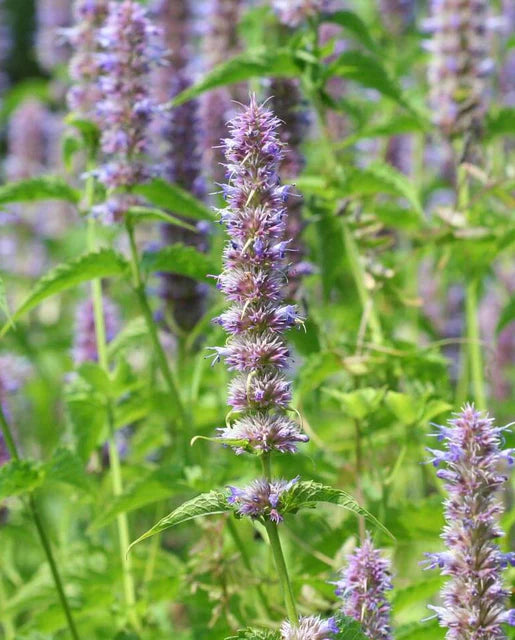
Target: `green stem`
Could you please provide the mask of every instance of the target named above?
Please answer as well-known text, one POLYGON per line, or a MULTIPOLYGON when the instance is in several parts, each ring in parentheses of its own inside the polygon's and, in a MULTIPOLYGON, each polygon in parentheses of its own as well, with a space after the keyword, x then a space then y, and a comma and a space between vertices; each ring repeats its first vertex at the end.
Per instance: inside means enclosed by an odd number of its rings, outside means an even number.
MULTIPOLYGON (((287 614, 290 621, 294 626, 298 626, 298 615, 296 607, 295 600, 280 540, 277 524, 268 519, 264 523, 268 536, 284 598, 287 614)), ((264 454, 261 458, 265 477, 270 483, 271 479, 271 460, 269 454, 264 454)))
POLYGON ((373 341, 377 344, 383 344, 383 338, 381 326, 374 307, 373 300, 365 284, 365 272, 362 265, 356 243, 352 234, 347 224, 343 221, 343 235, 347 256, 360 301, 364 312, 368 314, 368 321, 371 330, 373 341))
POLYGON ((15 628, 12 621, 11 616, 5 611, 6 607, 6 600, 7 600, 3 582, 2 578, 0 576, 0 610, 1 614, 0 621, 1 621, 5 636, 5 640, 15 640, 15 628))
MULTIPOLYGON (((33 519, 50 568, 62 608, 65 615, 69 630, 74 640, 80 640, 63 586, 57 564, 54 558, 49 539, 42 521, 39 515, 34 497, 30 493, 28 501, 29 508, 33 519)), ((16 445, 1 405, 0 406, 0 427, 8 450, 13 460, 20 460, 16 445)))
POLYGON ((165 353, 160 341, 149 303, 147 298, 143 281, 141 275, 137 249, 134 236, 134 231, 130 223, 127 223, 127 229, 130 243, 131 255, 131 265, 133 273, 134 283, 134 288, 143 313, 149 334, 152 342, 159 367, 167 385, 171 397, 178 411, 181 425, 185 427, 187 423, 187 417, 185 411, 174 375, 170 367, 165 353))
MULTIPOLYGON (((473 386, 474 398, 477 408, 482 410, 486 409, 485 385, 483 375, 483 364, 478 317, 478 300, 479 278, 473 275, 466 285, 466 323, 468 355, 467 359, 473 386)), ((469 220, 469 191, 468 176, 464 167, 460 164, 457 170, 457 200, 458 210, 469 220)))
MULTIPOLYGON (((125 605, 127 609, 127 616, 136 630, 140 628, 139 622, 136 611, 136 605, 135 587, 132 572, 132 559, 126 552, 130 543, 129 526, 126 512, 119 514, 116 518, 122 570, 125 605)), ((109 364, 108 360, 104 310, 102 292, 102 287, 100 279, 96 279, 91 282, 92 299, 93 303, 98 361, 101 368, 109 375, 109 364)), ((111 399, 107 398, 108 447, 113 496, 120 496, 123 492, 123 485, 120 460, 116 441, 116 437, 111 399)), ((95 221, 91 217, 88 222, 88 246, 90 251, 95 249, 95 221)))

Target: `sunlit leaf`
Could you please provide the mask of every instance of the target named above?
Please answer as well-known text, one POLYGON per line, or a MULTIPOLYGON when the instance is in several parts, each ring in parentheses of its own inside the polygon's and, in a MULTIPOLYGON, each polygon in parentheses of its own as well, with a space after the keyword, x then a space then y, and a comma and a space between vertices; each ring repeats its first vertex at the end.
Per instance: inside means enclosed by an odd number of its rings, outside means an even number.
POLYGON ((0 467, 0 500, 5 498, 22 494, 32 491, 43 483, 45 475, 44 471, 40 463, 30 460, 11 460, 0 467))
POLYGON ((163 248, 153 252, 145 252, 142 259, 142 266, 145 271, 150 272, 165 272, 178 274, 202 281, 213 286, 216 284, 216 280, 207 276, 216 274, 220 269, 207 255, 197 250, 193 247, 177 243, 163 248))
POLYGON ((0 185, 0 205, 17 202, 32 202, 50 200, 63 200, 75 204, 79 203, 80 193, 61 178, 56 176, 42 176, 20 181, 0 185))
POLYGON ((155 206, 168 210, 172 213, 199 220, 213 220, 215 216, 213 212, 203 203, 188 192, 176 185, 159 178, 147 183, 139 185, 134 188, 134 192, 144 197, 155 206))

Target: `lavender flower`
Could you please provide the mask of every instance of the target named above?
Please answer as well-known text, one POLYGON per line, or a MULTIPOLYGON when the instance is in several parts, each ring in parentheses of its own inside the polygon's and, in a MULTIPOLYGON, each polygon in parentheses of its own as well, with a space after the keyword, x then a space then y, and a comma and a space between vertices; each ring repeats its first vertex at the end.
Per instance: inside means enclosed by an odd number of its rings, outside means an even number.
POLYGON ((297 477, 290 481, 280 480, 270 481, 261 478, 255 480, 248 486, 242 489, 231 486, 229 488, 230 494, 228 498, 228 502, 236 506, 238 514, 256 519, 268 519, 276 523, 282 522, 284 516, 280 513, 282 506, 282 496, 286 492, 300 479, 297 477))
POLYGON ((51 120, 51 115, 47 108, 39 101, 35 99, 29 99, 22 102, 11 115, 8 123, 7 138, 8 153, 5 164, 5 172, 8 180, 20 180, 35 176, 43 172, 47 157, 48 137, 48 127, 51 120))
POLYGON ((298 626, 294 626, 290 621, 284 621, 281 626, 281 636, 282 640, 331 640, 334 634, 340 632, 335 619, 331 618, 324 620, 318 616, 310 616, 308 617, 300 617, 298 626))
MULTIPOLYGON (((73 351, 72 353, 74 362, 77 366, 88 361, 97 361, 98 357, 94 311, 92 300, 88 299, 80 304, 77 308, 76 313, 73 351)), ((103 300, 104 318, 106 337, 106 341, 109 342, 115 337, 119 330, 120 326, 119 314, 117 308, 110 299, 104 296, 103 300)))
POLYGON ((399 35, 406 31, 413 22, 415 10, 415 4, 414 0, 379 0, 379 6, 382 20, 389 31, 395 35, 399 35))
POLYGON ((99 49, 98 38, 98 31, 105 21, 108 11, 108 0, 76 0, 74 10, 75 26, 67 31, 68 39, 74 48, 74 54, 70 61, 69 69, 70 77, 75 82, 68 92, 67 99, 69 108, 84 117, 94 118, 94 110, 102 96, 98 81, 99 71, 97 57, 99 49))
MULTIPOLYGON (((281 140, 288 150, 284 157, 280 167, 281 178, 288 181, 293 181, 301 172, 304 166, 304 158, 300 148, 309 128, 309 120, 297 81, 293 79, 276 79, 271 82, 270 88, 271 102, 272 109, 282 123, 279 132, 281 140)), ((303 260, 304 248, 301 237, 304 226, 302 218, 302 198, 297 194, 291 194, 287 200, 288 215, 286 229, 286 237, 291 238, 290 248, 292 259, 292 268, 289 275, 287 297, 294 297, 298 289, 301 277, 306 271, 303 260)))
POLYGON ((426 21, 425 26, 432 34, 432 40, 426 44, 432 53, 432 59, 428 72, 428 77, 431 90, 430 100, 434 113, 435 121, 445 135, 450 137, 480 128, 486 107, 485 101, 487 85, 485 79, 492 69, 493 65, 489 57, 491 25, 488 0, 432 0, 432 16, 426 21))
POLYGON ((7 401, 9 396, 17 392, 26 381, 30 374, 31 370, 30 364, 23 358, 9 353, 0 354, 0 403, 5 414, 8 413, 7 401))
POLYGON ((298 26, 303 22, 327 9, 328 5, 328 0, 272 0, 272 4, 274 9, 278 15, 281 22, 286 25, 294 28, 298 26))
POLYGON ((60 64, 66 63, 68 59, 70 50, 66 42, 65 38, 61 37, 59 32, 64 28, 70 26, 72 14, 71 7, 71 0, 38 0, 37 5, 37 23, 36 46, 37 59, 42 68, 48 71, 52 71, 60 64))
POLYGON ((380 550, 375 549, 368 534, 360 548, 356 549, 348 558, 348 566, 342 573, 341 579, 336 584, 336 594, 343 599, 342 609, 343 613, 361 623, 365 635, 372 640, 391 640, 392 636, 390 627, 391 607, 386 598, 386 592, 392 588, 390 576, 390 563, 382 555, 380 550))
POLYGON ((500 640, 506 637, 502 627, 504 622, 515 626, 515 610, 508 611, 506 607, 508 592, 503 585, 502 571, 508 562, 513 563, 513 554, 506 556, 502 554, 496 541, 503 533, 499 526, 499 517, 503 510, 498 494, 507 479, 500 472, 500 466, 513 463, 512 451, 501 449, 503 427, 493 427, 493 420, 475 410, 473 406, 467 404, 459 415, 446 426, 438 426, 437 440, 444 443, 444 451, 429 449, 434 466, 446 465, 436 473, 444 481, 448 497, 445 502, 446 524, 442 536, 447 548, 445 552, 427 554, 427 568, 439 567, 449 579, 442 592, 444 606, 432 607, 442 627, 447 627, 447 640, 500 640))
MULTIPOLYGON (((284 156, 283 145, 278 135, 279 120, 252 96, 250 104, 230 125, 231 137, 223 141, 229 184, 223 187, 228 206, 220 212, 230 238, 224 253, 224 271, 218 278, 218 286, 233 304, 230 309, 215 319, 230 335, 225 346, 213 348, 214 361, 223 357, 230 370, 239 372, 230 385, 229 402, 240 415, 233 426, 218 430, 218 437, 232 446, 236 453, 268 454, 273 451, 284 453, 296 452, 297 443, 309 440, 288 416, 287 411, 291 397, 290 384, 283 372, 289 364, 289 351, 283 335, 284 331, 302 322, 295 306, 282 304, 284 296, 283 290, 288 270, 285 260, 289 244, 284 238, 287 212, 285 206, 289 190, 280 185, 278 171, 284 156)), ((261 479, 242 490, 232 488, 230 501, 238 506, 238 513, 252 517, 267 517, 276 522, 281 522, 280 498, 298 479, 290 481, 261 479)))
POLYGON ((100 211, 107 223, 120 220, 130 206, 138 201, 129 192, 131 187, 148 178, 149 172, 142 158, 147 142, 147 128, 153 116, 154 108, 148 92, 148 73, 160 54, 159 48, 152 41, 159 31, 149 21, 143 7, 133 0, 125 0, 120 3, 110 1, 108 15, 103 27, 99 31, 98 40, 103 52, 99 54, 100 68, 104 75, 100 75, 100 86, 103 98, 98 107, 98 120, 102 131, 101 146, 108 159, 105 165, 98 170, 98 177, 108 189, 123 192, 112 195, 100 211))
POLYGON ((8 59, 12 43, 11 33, 4 5, 4 0, 0 0, 0 97, 9 85, 9 79, 7 74, 5 71, 6 63, 8 59))

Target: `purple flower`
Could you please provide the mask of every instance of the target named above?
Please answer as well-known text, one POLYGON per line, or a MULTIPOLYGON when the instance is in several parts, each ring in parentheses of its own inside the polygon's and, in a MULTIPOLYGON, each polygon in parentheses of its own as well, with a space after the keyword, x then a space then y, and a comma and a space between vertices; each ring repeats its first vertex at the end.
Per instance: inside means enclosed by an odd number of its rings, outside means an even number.
POLYGON ((280 480, 269 481, 265 479, 257 479, 245 488, 241 489, 231 486, 229 488, 230 494, 228 498, 229 503, 235 505, 239 515, 246 516, 256 519, 268 519, 276 523, 282 522, 284 516, 280 513, 282 506, 282 496, 298 481, 298 477, 290 481, 280 480))
POLYGON ((98 60, 99 47, 98 40, 98 32, 107 17, 108 9, 108 0, 76 0, 74 10, 75 24, 73 28, 67 30, 68 39, 74 48, 74 53, 70 61, 69 70, 70 76, 74 83, 67 95, 67 99, 69 108, 84 117, 93 118, 95 109, 102 96, 98 82, 98 78, 100 70, 98 60))
POLYGON ((230 427, 219 429, 218 437, 225 440, 244 440, 245 444, 230 445, 237 454, 250 450, 256 453, 266 453, 272 451, 277 451, 281 453, 293 453, 297 451, 296 442, 308 442, 308 437, 300 432, 299 425, 283 414, 271 415, 264 412, 260 412, 253 415, 248 415, 237 421, 230 427))
MULTIPOLYGON (((158 33, 157 28, 150 23, 142 6, 133 0, 125 0, 120 3, 110 1, 108 15, 102 28, 98 30, 97 40, 101 49, 98 58, 101 74, 99 80, 102 99, 98 105, 96 117, 102 132, 101 147, 108 161, 97 172, 99 180, 110 190, 126 190, 149 177, 149 171, 143 159, 147 144, 147 130, 156 109, 149 96, 148 76, 151 68, 158 60, 162 50, 153 42, 158 33)), ((104 214, 107 222, 121 220, 126 210, 138 200, 126 193, 101 208, 98 213, 104 214)))
POLYGON ((252 96, 250 106, 230 123, 231 137, 223 140, 229 184, 223 187, 228 207, 220 212, 230 238, 224 253, 224 271, 218 278, 218 287, 233 304, 230 309, 214 320, 231 335, 225 347, 213 349, 215 361, 223 356, 229 369, 241 372, 230 385, 229 403, 244 415, 235 428, 223 432, 226 438, 237 432, 240 438, 248 441, 251 449, 294 451, 297 442, 307 440, 284 413, 291 398, 290 386, 282 372, 289 366, 289 350, 282 332, 302 323, 295 306, 283 303, 288 270, 289 239, 284 237, 287 218, 285 199, 286 192, 279 179, 279 168, 284 157, 283 144, 279 135, 280 122, 270 111, 256 103, 252 96))
POLYGON ((401 35, 413 23, 415 11, 415 4, 414 0, 380 0, 379 3, 381 17, 388 30, 394 35, 401 35))
POLYGON ((430 99, 435 121, 445 135, 451 137, 481 126, 486 107, 485 101, 487 86, 485 79, 492 69, 493 65, 489 56, 492 24, 487 0, 432 0, 432 8, 431 17, 425 22, 426 30, 432 33, 432 39, 426 44, 433 56, 428 71, 428 78, 431 90, 430 99))
POLYGON ((310 616, 308 617, 300 617, 298 626, 294 626, 290 621, 284 621, 281 626, 281 636, 282 640, 331 640, 334 634, 340 632, 335 619, 331 618, 325 620, 317 616, 310 616))
POLYGON ((336 595, 342 598, 342 610, 344 614, 360 622, 366 636, 372 640, 391 640, 392 636, 390 627, 391 607, 386 597, 387 591, 392 589, 390 574, 390 563, 382 554, 381 550, 375 549, 368 534, 362 545, 353 552, 348 558, 348 566, 342 573, 341 579, 336 584, 336 595))
MULTIPOLYGON (((97 361, 98 357, 94 311, 92 300, 88 299, 80 304, 77 308, 75 319, 75 327, 73 351, 73 359, 75 364, 78 365, 88 361, 97 361)), ((115 337, 119 330, 120 326, 120 322, 118 310, 110 299, 104 296, 103 300, 104 318, 106 337, 106 341, 109 342, 115 337)))
MULTIPOLYGON (((5 414, 9 415, 8 400, 9 396, 17 392, 26 381, 31 373, 31 366, 24 358, 8 353, 0 354, 0 404, 5 414)), ((5 446, 4 442, 1 446, 5 446)))
POLYGON ((308 19, 317 15, 326 10, 329 4, 328 0, 272 0, 272 4, 274 9, 278 15, 281 22, 287 26, 295 28, 308 19))
POLYGON ((508 592, 503 585, 502 570, 512 560, 510 555, 502 554, 496 541, 503 533, 498 524, 503 508, 498 495, 506 480, 500 469, 510 464, 511 452, 501 450, 501 435, 504 429, 493 426, 493 420, 475 410, 473 406, 467 404, 448 427, 440 427, 445 450, 438 454, 433 453, 433 458, 447 466, 437 474, 445 480, 448 497, 445 502, 446 524, 442 536, 447 548, 446 552, 427 554, 427 568, 440 568, 442 575, 450 577, 442 592, 443 606, 432 607, 442 627, 447 627, 447 640, 462 640, 469 637, 478 640, 500 640, 506 637, 502 627, 503 623, 514 624, 514 610, 508 611, 506 607, 508 592))

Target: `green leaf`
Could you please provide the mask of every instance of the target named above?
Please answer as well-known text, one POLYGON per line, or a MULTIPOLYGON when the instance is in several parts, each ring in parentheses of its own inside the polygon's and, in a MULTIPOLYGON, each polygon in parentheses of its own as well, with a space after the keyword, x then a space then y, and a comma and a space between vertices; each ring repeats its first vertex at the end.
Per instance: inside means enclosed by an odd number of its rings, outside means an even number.
POLYGON ((66 407, 69 419, 71 423, 74 436, 77 453, 83 462, 87 461, 93 451, 101 442, 101 437, 106 421, 107 415, 105 406, 98 397, 91 393, 68 393, 66 399, 66 407))
POLYGON ((98 393, 103 397, 109 393, 110 385, 110 380, 108 375, 100 365, 94 362, 88 361, 82 364, 78 369, 78 372, 83 379, 98 393))
POLYGON ((29 460, 12 460, 0 467, 0 500, 7 497, 19 495, 33 490, 42 484, 45 474, 43 469, 39 462, 29 460))
POLYGON ((368 28, 358 15, 350 11, 337 11, 333 13, 322 15, 322 22, 330 22, 341 26, 349 31, 366 47, 373 52, 377 52, 377 46, 370 34, 368 28))
POLYGON ((86 491, 91 489, 89 477, 86 474, 83 462, 77 455, 70 450, 64 447, 59 447, 53 454, 49 462, 45 464, 46 476, 46 480, 56 481, 65 483, 86 491))
POLYGON ((396 613, 419 603, 429 601, 436 593, 440 588, 444 582, 444 578, 440 575, 426 576, 422 581, 415 583, 403 588, 396 588, 394 593, 392 605, 396 613))
POLYGON ((244 81, 254 77, 271 77, 275 76, 282 77, 289 77, 294 76, 299 72, 292 53, 289 49, 279 49, 274 51, 265 50, 243 53, 219 65, 206 74, 198 83, 187 89, 174 98, 171 104, 176 107, 209 90, 222 86, 226 86, 244 81))
POLYGON ((198 220, 214 220, 214 213, 207 206, 188 192, 182 189, 178 186, 161 179, 156 179, 151 182, 136 186, 133 191, 138 194, 144 197, 154 205, 171 211, 175 214, 181 215, 198 220))
POLYGON ((133 224, 143 222, 154 221, 163 222, 186 229, 195 233, 196 228, 192 225, 159 209, 137 206, 130 208, 126 214, 130 219, 133 224))
POLYGON ((149 504, 169 498, 171 493, 179 489, 183 490, 187 489, 187 484, 178 482, 179 474, 179 469, 159 469, 148 474, 140 480, 127 489, 124 494, 111 500, 94 520, 90 526, 91 531, 97 530, 105 526, 115 519, 119 514, 131 512, 149 504))
POLYGON ((377 408, 384 396, 384 390, 367 387, 350 392, 343 393, 335 389, 324 389, 325 392, 339 400, 345 413, 358 420, 365 418, 369 414, 377 408))
POLYGON ((335 617, 337 626, 338 626, 340 632, 334 635, 335 640, 368 640, 367 636, 365 635, 359 622, 349 617, 339 613, 335 617))
POLYGON ((208 278, 208 275, 216 274, 220 269, 207 255, 197 250, 193 247, 178 243, 163 248, 154 252, 144 252, 142 259, 142 268, 148 272, 156 272, 156 271, 173 273, 185 276, 208 283, 215 287, 216 281, 214 278, 208 278))
POLYGON ((355 50, 343 52, 333 63, 329 65, 327 72, 328 77, 335 76, 341 76, 355 81, 365 87, 375 89, 383 95, 389 97, 405 107, 408 107, 402 94, 401 88, 397 82, 391 78, 386 70, 376 58, 355 50))
POLYGON ((410 395, 390 390, 386 394, 385 402, 396 418, 404 424, 412 424, 416 422, 419 414, 419 403, 410 395))
POLYGON ((236 635, 230 636, 224 640, 281 640, 280 632, 277 631, 263 630, 248 627, 238 631, 236 635))
MULTIPOLYGON (((93 279, 123 275, 128 269, 128 264, 124 257, 110 249, 102 249, 102 250, 85 254, 73 261, 59 265, 46 274, 36 283, 25 302, 16 310, 12 317, 12 321, 15 321, 49 297, 62 292, 79 284, 93 279)), ((1 329, 0 336, 5 334, 10 325, 8 324, 1 329)))
POLYGON ((146 322, 143 317, 136 317, 128 322, 123 328, 108 345, 108 354, 109 358, 113 358, 121 352, 134 345, 141 345, 142 341, 148 337, 148 330, 146 322))
POLYGON ((313 507, 319 502, 325 502, 337 505, 367 519, 375 526, 381 529, 389 536, 393 538, 392 534, 371 514, 367 510, 360 506, 353 496, 342 490, 338 489, 312 481, 304 481, 293 485, 282 497, 283 513, 295 512, 299 509, 305 507, 313 507))
POLYGON ((163 518, 155 525, 130 545, 128 551, 140 542, 152 536, 184 522, 204 516, 220 514, 230 511, 230 506, 228 502, 226 492, 214 490, 208 493, 204 493, 184 503, 168 515, 163 518))
MULTIPOLYGON (((403 174, 386 163, 376 162, 363 169, 355 168, 351 169, 345 180, 344 191, 347 196, 352 194, 363 195, 374 195, 382 193, 386 193, 406 198, 405 199, 411 204, 418 215, 421 222, 423 219, 423 208, 421 203, 419 194, 413 183, 403 174)), ((403 216, 403 212, 399 210, 399 216, 403 216)))
POLYGON ((0 276, 0 310, 4 313, 6 317, 9 321, 10 324, 12 321, 6 293, 4 280, 0 276))
POLYGON ((502 107, 495 111, 489 112, 486 119, 485 136, 489 139, 499 136, 511 135, 515 134, 515 107, 502 107))
POLYGON ((16 202, 33 202, 47 200, 63 200, 75 204, 79 202, 80 196, 79 192, 71 187, 68 183, 61 178, 56 176, 43 176, 5 184, 0 186, 0 205, 16 202))

